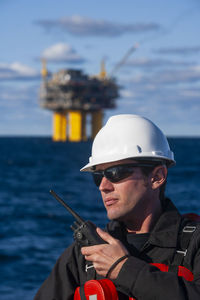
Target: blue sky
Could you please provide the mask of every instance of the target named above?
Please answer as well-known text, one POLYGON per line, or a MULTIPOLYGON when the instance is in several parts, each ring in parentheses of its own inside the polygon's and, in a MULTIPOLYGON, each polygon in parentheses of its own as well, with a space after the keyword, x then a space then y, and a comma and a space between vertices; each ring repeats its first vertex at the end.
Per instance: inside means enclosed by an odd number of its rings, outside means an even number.
POLYGON ((111 74, 116 65, 132 47, 138 43, 138 47, 114 74, 118 83, 122 86, 116 109, 105 111, 104 122, 111 114, 126 113, 140 114, 151 119, 169 136, 200 136, 200 42, 199 38, 200 18, 200 2, 196 0, 140 0, 106 1, 78 0, 74 1, 60 0, 55 1, 51 0, 0 0, 0 109, 1 113, 0 124, 0 135, 51 135, 52 127, 52 112, 39 108, 39 97, 41 57, 45 57, 49 60, 47 66, 50 72, 57 71, 62 68, 79 68, 89 75, 99 74, 101 60, 105 58, 107 73, 111 74))

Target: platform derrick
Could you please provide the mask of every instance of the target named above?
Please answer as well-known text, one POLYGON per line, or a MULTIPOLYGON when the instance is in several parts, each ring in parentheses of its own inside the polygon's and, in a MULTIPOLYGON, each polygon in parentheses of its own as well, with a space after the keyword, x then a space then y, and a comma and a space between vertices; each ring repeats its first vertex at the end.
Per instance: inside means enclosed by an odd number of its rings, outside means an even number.
POLYGON ((68 69, 59 71, 49 76, 46 70, 46 64, 43 63, 42 76, 43 78, 40 89, 40 106, 43 108, 48 109, 53 111, 53 141, 82 141, 87 140, 86 125, 86 118, 89 113, 91 116, 91 137, 93 138, 102 126, 103 113, 104 109, 108 109, 115 108, 116 104, 115 102, 118 95, 118 86, 114 79, 106 78, 103 68, 99 77, 91 77, 85 74, 80 70, 68 69))

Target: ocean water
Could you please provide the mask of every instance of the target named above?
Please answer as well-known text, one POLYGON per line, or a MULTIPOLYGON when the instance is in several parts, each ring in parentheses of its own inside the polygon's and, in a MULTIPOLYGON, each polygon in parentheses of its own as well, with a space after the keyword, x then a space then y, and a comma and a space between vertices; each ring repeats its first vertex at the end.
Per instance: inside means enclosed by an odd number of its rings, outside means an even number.
MULTIPOLYGON (((73 217, 49 194, 49 190, 54 189, 73 208, 84 218, 92 221, 103 228, 106 223, 106 216, 99 193, 93 182, 90 174, 80 173, 79 169, 87 162, 91 147, 91 142, 81 143, 53 143, 50 138, 0 138, 0 172, 1 176, 0 195, 0 216, 1 220, 0 233, 0 268, 1 272, 0 289, 0 300, 14 300, 19 299, 28 300, 33 298, 37 290, 48 275, 58 257, 62 252, 72 241, 72 233, 70 226, 73 222, 73 217)), ((174 138, 168 140, 174 153, 177 163, 176 167, 171 168, 169 172, 167 194, 182 212, 195 212, 200 214, 200 138, 174 138)))

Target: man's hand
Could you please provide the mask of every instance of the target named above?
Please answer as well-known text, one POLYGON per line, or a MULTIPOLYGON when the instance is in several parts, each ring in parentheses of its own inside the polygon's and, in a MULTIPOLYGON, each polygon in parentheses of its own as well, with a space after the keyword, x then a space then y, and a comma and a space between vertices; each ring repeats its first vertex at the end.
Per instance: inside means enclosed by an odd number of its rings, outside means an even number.
MULTIPOLYGON (((99 228, 97 228, 97 232, 102 239, 104 240, 109 244, 93 245, 95 246, 83 247, 82 246, 81 251, 87 261, 92 261, 95 269, 98 274, 105 277, 108 271, 113 264, 114 263, 120 258, 125 255, 129 253, 128 252, 127 250, 120 241, 114 238, 109 234, 105 232, 99 228)), ((126 257, 125 259, 118 264, 117 265, 110 273, 108 277, 111 279, 116 279, 123 265, 127 259, 126 257)))

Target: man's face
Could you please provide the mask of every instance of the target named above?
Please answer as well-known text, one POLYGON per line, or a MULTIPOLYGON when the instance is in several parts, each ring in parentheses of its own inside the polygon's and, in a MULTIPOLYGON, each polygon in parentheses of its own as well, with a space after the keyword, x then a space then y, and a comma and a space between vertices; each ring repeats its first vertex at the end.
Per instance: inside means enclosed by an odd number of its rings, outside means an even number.
MULTIPOLYGON (((145 177, 139 167, 135 167, 132 174, 128 177, 116 183, 110 182, 107 178, 103 177, 99 189, 101 193, 104 205, 107 211, 107 215, 109 219, 115 219, 126 222, 130 220, 134 217, 139 218, 143 216, 152 204, 153 192, 151 186, 151 176, 145 177)), ((101 164, 96 167, 96 170, 104 170, 112 166, 120 165, 135 162, 132 160, 123 160, 117 162, 101 164)))

